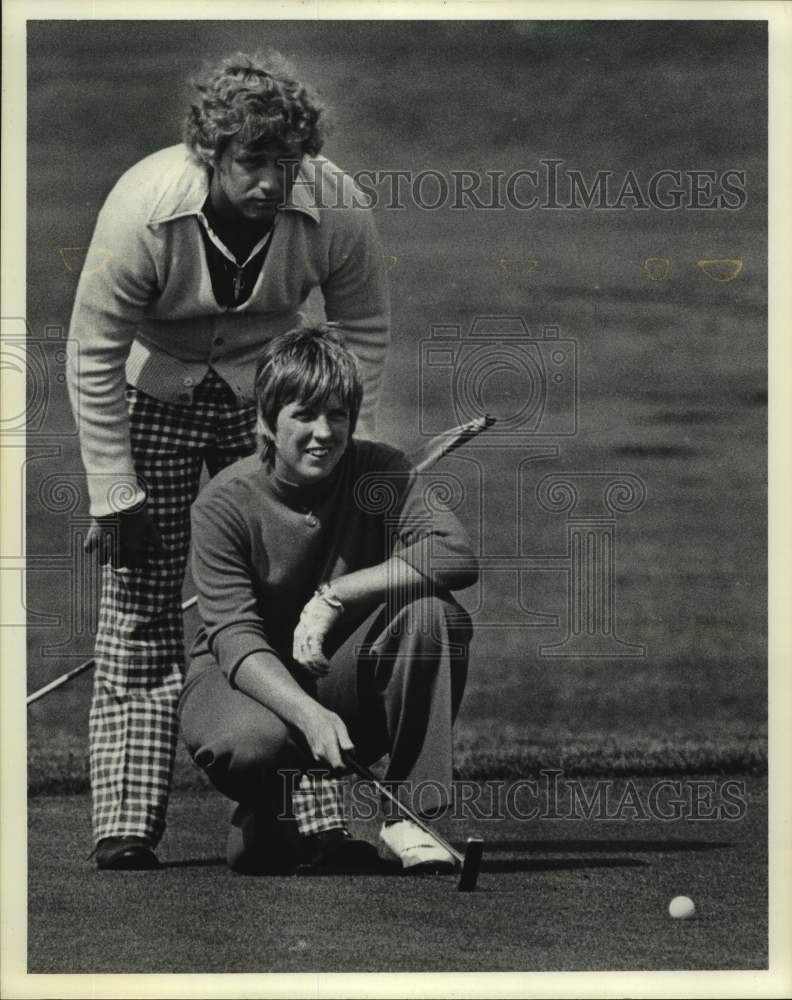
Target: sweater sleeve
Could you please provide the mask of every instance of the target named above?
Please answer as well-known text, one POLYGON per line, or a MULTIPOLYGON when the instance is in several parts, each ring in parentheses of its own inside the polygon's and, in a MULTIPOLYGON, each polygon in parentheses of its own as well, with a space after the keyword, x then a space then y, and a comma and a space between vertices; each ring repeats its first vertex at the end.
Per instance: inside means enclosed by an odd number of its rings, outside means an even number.
POLYGON ((382 252, 371 210, 360 207, 344 211, 343 224, 338 225, 339 233, 331 249, 331 273, 322 287, 327 320, 339 326, 347 345, 359 362, 363 384, 363 402, 356 432, 358 437, 372 438, 376 430, 376 416, 390 334, 389 296, 382 252))
MULTIPOLYGON (((466 531, 456 515, 437 499, 438 490, 432 490, 433 476, 431 472, 417 473, 403 453, 396 452, 389 463, 385 477, 398 500, 396 508, 396 524, 389 553, 405 561, 440 590, 451 591, 463 589, 475 583, 478 577, 478 564, 466 531)), ((370 484, 376 491, 376 480, 370 484)))
POLYGON ((130 182, 124 176, 109 195, 99 215, 91 244, 81 273, 71 319, 69 362, 67 375, 70 400, 80 434, 81 453, 87 476, 92 515, 99 516, 136 505, 146 497, 134 473, 125 396, 125 365, 138 324, 157 287, 155 267, 147 242, 139 191, 130 190, 130 182))
POLYGON ((206 633, 207 644, 216 661, 233 687, 236 672, 243 660, 252 653, 262 653, 276 660, 281 660, 268 638, 263 620, 258 609, 251 568, 250 526, 242 510, 233 500, 230 491, 213 490, 203 492, 192 508, 192 573, 197 588, 199 613, 206 633))

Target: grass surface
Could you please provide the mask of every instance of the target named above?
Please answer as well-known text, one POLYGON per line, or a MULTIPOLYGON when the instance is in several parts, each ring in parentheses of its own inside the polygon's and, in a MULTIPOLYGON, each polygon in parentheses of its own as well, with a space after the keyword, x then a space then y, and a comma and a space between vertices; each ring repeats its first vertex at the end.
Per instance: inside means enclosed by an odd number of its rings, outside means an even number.
MULTIPOLYGON (((601 776, 605 777, 650 775, 673 776, 700 773, 765 775, 767 771, 767 735, 742 729, 698 741, 683 734, 668 734, 664 737, 608 735, 596 731, 587 734, 547 733, 539 741, 525 737, 518 726, 491 725, 463 726, 456 733, 455 772, 456 778, 481 781, 532 777, 543 769, 561 768, 569 776, 601 776)), ((89 789, 86 741, 81 736, 60 730, 45 740, 31 740, 28 755, 28 791, 31 796, 82 793, 89 789)), ((173 786, 179 790, 209 788, 207 779, 192 764, 181 745, 178 750, 173 786)))
MULTIPOLYGON (((745 785, 746 814, 734 822, 566 819, 445 821, 443 831, 458 842, 474 832, 486 838, 485 856, 476 893, 458 894, 455 877, 248 878, 231 875, 223 861, 227 807, 218 796, 176 795, 160 855, 166 866, 157 873, 97 873, 88 860, 89 803, 85 797, 33 799, 29 813, 29 972, 101 972, 436 971, 760 969, 767 965, 766 782, 750 778, 745 785), (688 922, 672 921, 666 912, 669 900, 680 893, 693 897, 698 915, 688 922)), ((359 824, 356 833, 375 840, 377 826, 359 824)), ((643 780, 635 787, 645 801, 651 783, 643 780)))

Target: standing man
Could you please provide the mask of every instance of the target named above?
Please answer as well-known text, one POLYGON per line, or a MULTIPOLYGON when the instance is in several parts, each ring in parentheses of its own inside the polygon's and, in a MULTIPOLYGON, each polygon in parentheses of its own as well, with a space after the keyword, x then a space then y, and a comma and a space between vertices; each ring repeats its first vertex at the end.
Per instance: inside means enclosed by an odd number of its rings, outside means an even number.
POLYGON ((184 142, 143 159, 120 178, 101 210, 77 291, 71 325, 70 399, 77 418, 93 518, 85 549, 98 550, 105 565, 95 654, 96 670, 89 732, 94 834, 100 870, 156 867, 155 847, 163 833, 177 731, 176 713, 184 667, 181 591, 190 538, 190 507, 197 494, 204 463, 210 475, 255 449, 254 383, 256 360, 265 342, 296 325, 299 309, 313 288, 322 292, 327 320, 339 327, 362 369, 365 405, 360 417, 360 436, 372 435, 389 333, 388 299, 382 256, 371 214, 350 178, 319 154, 323 143, 322 108, 280 56, 227 58, 201 82, 187 118, 184 142))

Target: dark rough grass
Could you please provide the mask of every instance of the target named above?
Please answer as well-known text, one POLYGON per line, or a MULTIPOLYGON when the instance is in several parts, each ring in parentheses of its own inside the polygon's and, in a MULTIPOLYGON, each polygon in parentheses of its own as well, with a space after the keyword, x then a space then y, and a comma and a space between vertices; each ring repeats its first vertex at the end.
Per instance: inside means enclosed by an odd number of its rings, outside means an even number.
POLYGON ((599 735, 575 739, 566 744, 552 743, 538 744, 526 739, 499 746, 480 740, 464 741, 457 754, 456 769, 458 777, 473 780, 517 778, 545 769, 558 768, 566 774, 578 776, 655 775, 683 775, 703 772, 721 774, 749 773, 760 775, 767 773, 767 742, 765 737, 753 734, 724 740, 666 739, 638 739, 610 738, 599 735))
MULTIPOLYGON (((719 737, 696 739, 677 734, 660 737, 610 735, 601 733, 544 735, 538 740, 523 736, 517 727, 500 725, 496 727, 466 725, 457 731, 455 777, 480 781, 528 777, 543 769, 560 769, 569 776, 680 775, 698 773, 763 775, 767 773, 767 739, 762 731, 725 733, 719 737)), ((31 740, 28 754, 28 791, 31 796, 82 793, 89 789, 87 750, 79 735, 57 731, 45 741, 31 740)), ((185 751, 179 746, 174 776, 174 788, 182 790, 207 787, 207 780, 191 763, 185 751)))
MULTIPOLYGON (((519 820, 445 821, 444 832, 458 843, 474 831, 486 839, 485 857, 476 894, 457 894, 455 876, 415 879, 390 877, 303 879, 234 877, 222 862, 227 808, 219 796, 182 793, 173 799, 169 830, 159 852, 167 867, 158 873, 99 874, 85 858, 89 849, 89 802, 84 796, 33 799, 29 811, 29 969, 30 973, 406 971, 759 969, 767 966, 766 781, 745 780, 746 813, 739 821, 519 820), (695 920, 674 922, 667 915, 668 901, 676 894, 690 895, 698 905, 695 920)), ((375 839, 376 825, 358 825, 356 833, 375 839)), ((651 782, 645 779, 635 785, 645 801, 651 782)))

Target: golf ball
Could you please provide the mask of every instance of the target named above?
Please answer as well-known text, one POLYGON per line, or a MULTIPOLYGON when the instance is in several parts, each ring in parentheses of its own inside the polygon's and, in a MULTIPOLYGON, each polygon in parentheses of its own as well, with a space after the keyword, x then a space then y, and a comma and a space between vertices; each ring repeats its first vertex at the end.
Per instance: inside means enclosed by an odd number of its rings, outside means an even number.
POLYGON ((672 918, 682 920, 690 919, 695 913, 695 906, 692 900, 686 896, 676 896, 671 901, 668 908, 669 913, 672 918))

